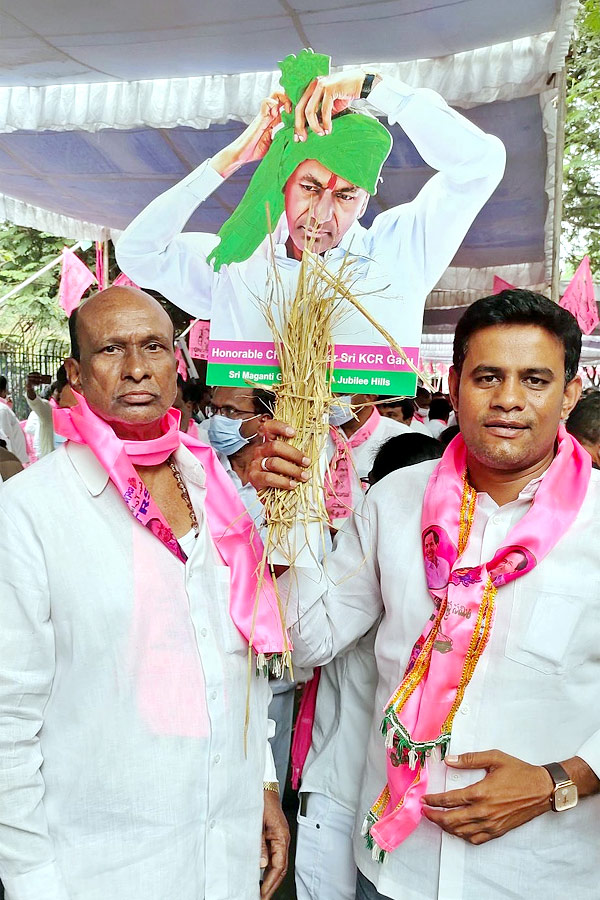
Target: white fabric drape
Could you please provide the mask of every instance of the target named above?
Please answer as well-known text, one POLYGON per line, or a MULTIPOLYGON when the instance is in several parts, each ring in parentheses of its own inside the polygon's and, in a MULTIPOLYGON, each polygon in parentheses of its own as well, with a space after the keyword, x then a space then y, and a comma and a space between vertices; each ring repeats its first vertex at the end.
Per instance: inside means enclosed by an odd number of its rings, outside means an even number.
MULTIPOLYGON (((184 125, 202 129, 231 120, 248 122, 256 114, 261 100, 278 86, 278 72, 254 73, 111 83, 63 84, 35 87, 21 86, 0 88, 0 133, 21 130, 73 130, 96 131, 106 128, 124 129, 142 126, 168 128, 184 125)), ((536 94, 545 87, 554 50, 554 33, 547 33, 434 59, 422 59, 398 63, 372 63, 373 68, 417 87, 428 87, 439 92, 452 105, 467 108, 474 105, 536 94)))

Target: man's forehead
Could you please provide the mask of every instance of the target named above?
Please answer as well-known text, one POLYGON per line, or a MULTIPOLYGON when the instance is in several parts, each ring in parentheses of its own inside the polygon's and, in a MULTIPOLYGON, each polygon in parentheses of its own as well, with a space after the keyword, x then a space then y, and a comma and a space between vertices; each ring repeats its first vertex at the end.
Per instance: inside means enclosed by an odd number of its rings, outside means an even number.
POLYGON ((238 402, 253 399, 253 393, 251 388, 216 386, 213 390, 213 400, 217 398, 223 403, 228 402, 238 402))
POLYGON ((550 369, 558 374, 564 371, 564 346, 558 337, 542 327, 532 324, 508 323, 488 326, 476 331, 468 337, 465 359, 465 364, 469 370, 482 366, 504 369, 535 369, 539 368, 550 369))
POLYGON ((306 160, 299 164, 293 174, 297 178, 303 178, 308 177, 312 180, 319 183, 322 187, 336 190, 353 188, 357 190, 357 186, 341 177, 331 170, 327 168, 316 160, 306 160))
POLYGON ((173 325, 165 310, 151 298, 145 299, 137 297, 108 297, 103 301, 99 301, 81 308, 78 315, 78 326, 94 339, 110 335, 128 338, 135 335, 137 337, 147 334, 162 335, 171 338, 173 333, 173 325))

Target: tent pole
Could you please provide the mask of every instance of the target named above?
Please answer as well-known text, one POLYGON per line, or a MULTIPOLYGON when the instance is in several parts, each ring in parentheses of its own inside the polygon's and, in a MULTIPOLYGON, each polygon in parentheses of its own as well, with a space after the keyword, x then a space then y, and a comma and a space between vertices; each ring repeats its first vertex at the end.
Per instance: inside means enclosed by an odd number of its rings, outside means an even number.
POLYGON ((109 239, 107 236, 103 244, 104 264, 104 287, 106 288, 110 287, 109 266, 109 239))
POLYGON ((557 304, 560 298, 560 249, 563 203, 562 197, 563 189, 563 166, 565 141, 566 101, 566 64, 557 75, 557 113, 555 159, 555 171, 553 215, 551 298, 557 304))
MULTIPOLYGON (((41 269, 21 283, 13 288, 7 293, 0 298, 0 307, 6 301, 27 286, 32 283, 45 273, 50 270, 62 260, 62 252, 58 256, 48 263, 41 269)), ((78 242, 69 249, 74 252, 81 247, 81 242, 78 242)))

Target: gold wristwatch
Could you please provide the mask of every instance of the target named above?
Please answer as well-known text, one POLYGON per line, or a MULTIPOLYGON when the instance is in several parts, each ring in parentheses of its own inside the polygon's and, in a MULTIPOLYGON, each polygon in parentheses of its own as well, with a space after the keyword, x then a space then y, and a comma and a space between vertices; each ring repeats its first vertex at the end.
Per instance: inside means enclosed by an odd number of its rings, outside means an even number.
POLYGON ((542 765, 548 772, 554 783, 554 789, 550 797, 551 806, 553 811, 559 812, 576 807, 578 800, 578 790, 576 785, 562 766, 556 762, 542 765))
POLYGON ((271 781, 269 782, 263 782, 263 790, 270 791, 279 795, 279 783, 276 781, 271 781))

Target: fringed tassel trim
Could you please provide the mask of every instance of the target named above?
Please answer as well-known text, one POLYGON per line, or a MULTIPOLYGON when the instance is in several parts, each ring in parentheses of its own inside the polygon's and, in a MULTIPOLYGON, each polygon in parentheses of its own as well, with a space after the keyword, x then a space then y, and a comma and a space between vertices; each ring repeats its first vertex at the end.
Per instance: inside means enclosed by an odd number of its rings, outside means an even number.
POLYGON ((440 757, 443 760, 448 750, 450 739, 450 734, 442 734, 433 740, 424 742, 413 741, 410 734, 398 719, 392 707, 387 708, 381 726, 381 730, 385 740, 385 746, 389 752, 391 764, 395 766, 406 765, 413 771, 419 766, 424 766, 427 758, 439 747, 440 757))
POLYGON ((371 832, 371 828, 378 820, 372 810, 366 815, 361 828, 361 834, 365 839, 366 846, 371 852, 372 860, 381 864, 385 863, 389 854, 378 845, 371 832))
POLYGON ((288 660, 289 654, 273 654, 267 655, 260 653, 255 655, 255 673, 257 677, 261 675, 265 677, 283 678, 286 673, 289 669, 288 660))

